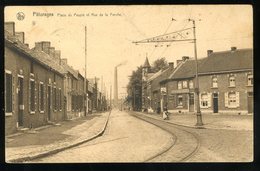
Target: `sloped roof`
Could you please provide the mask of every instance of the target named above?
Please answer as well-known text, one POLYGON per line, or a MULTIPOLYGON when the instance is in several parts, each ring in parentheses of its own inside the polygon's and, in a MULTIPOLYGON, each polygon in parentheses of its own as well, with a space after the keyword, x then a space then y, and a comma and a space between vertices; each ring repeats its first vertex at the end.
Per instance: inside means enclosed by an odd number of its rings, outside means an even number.
POLYGON ((10 43, 19 51, 23 53, 28 57, 33 59, 39 63, 40 64, 44 66, 52 69, 62 75, 67 72, 62 68, 62 67, 51 59, 49 55, 41 51, 36 51, 32 50, 24 44, 17 39, 16 36, 12 35, 7 31, 5 31, 5 40, 10 43))
POLYGON ((61 66, 68 72, 72 74, 74 78, 75 77, 77 80, 78 78, 78 73, 79 75, 78 71, 75 70, 67 64, 62 62, 61 61, 61 66))
POLYGON ((150 68, 151 67, 149 63, 147 56, 144 64, 143 67, 144 68, 150 68))
MULTIPOLYGON (((218 73, 227 71, 231 71, 249 69, 253 69, 253 53, 252 49, 239 49, 233 52, 229 51, 218 52, 212 53, 209 57, 198 59, 198 71, 199 75, 204 74, 214 73, 218 73)), ((195 76, 195 60, 193 59, 194 60, 189 60, 185 61, 179 69, 173 74, 168 78, 170 79, 175 79, 190 78, 195 76)))

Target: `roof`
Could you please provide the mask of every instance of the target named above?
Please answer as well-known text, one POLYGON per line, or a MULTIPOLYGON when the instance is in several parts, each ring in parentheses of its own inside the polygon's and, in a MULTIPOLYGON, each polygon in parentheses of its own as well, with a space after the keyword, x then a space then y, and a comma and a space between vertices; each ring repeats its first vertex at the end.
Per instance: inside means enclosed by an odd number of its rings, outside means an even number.
MULTIPOLYGON (((198 75, 214 73, 229 72, 248 69, 253 69, 253 53, 252 49, 239 49, 232 52, 233 51, 228 51, 216 52, 212 53, 209 57, 198 59, 198 75)), ((173 74, 168 78, 170 79, 175 79, 190 78, 195 76, 195 68, 196 64, 194 59, 192 60, 186 60, 178 70, 173 74)))
POLYGON ((144 64, 143 67, 144 68, 150 68, 151 67, 149 63, 147 56, 144 64))
POLYGON ((62 67, 51 59, 49 55, 41 51, 36 51, 32 50, 27 46, 23 43, 18 40, 16 36, 12 35, 7 31, 5 31, 5 40, 11 44, 15 48, 19 51, 23 53, 28 57, 35 60, 36 61, 40 64, 44 66, 52 69, 56 72, 62 75, 67 72, 62 68, 62 67))
POLYGON ((67 64, 62 62, 61 63, 62 67, 68 72, 72 74, 74 78, 75 77, 77 80, 78 78, 78 76, 79 72, 75 70, 67 64))

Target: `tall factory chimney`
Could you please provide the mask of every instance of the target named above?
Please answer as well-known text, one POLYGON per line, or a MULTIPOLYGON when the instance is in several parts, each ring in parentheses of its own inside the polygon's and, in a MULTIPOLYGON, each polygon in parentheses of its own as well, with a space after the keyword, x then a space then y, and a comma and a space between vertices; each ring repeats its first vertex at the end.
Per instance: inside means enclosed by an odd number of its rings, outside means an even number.
POLYGON ((117 108, 118 106, 118 87, 117 72, 117 67, 116 65, 114 72, 114 107, 117 108))

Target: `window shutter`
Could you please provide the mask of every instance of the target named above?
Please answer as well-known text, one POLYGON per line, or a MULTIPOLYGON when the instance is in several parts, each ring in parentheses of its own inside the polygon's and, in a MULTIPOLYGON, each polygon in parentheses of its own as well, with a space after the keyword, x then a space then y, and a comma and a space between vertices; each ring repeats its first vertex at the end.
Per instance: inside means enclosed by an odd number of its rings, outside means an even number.
POLYGON ((208 107, 211 107, 212 95, 212 93, 209 93, 207 94, 208 98, 208 107))
POLYGON ((228 92, 225 92, 225 107, 228 107, 228 92))
POLYGON ((15 109, 14 105, 15 107, 14 101, 15 103, 15 98, 14 100, 16 92, 15 89, 15 78, 16 77, 12 76, 12 86, 11 84, 12 88, 12 112, 14 113, 15 112, 14 107, 15 109))
POLYGON ((236 92, 236 102, 238 108, 240 105, 240 103, 239 92, 236 92))

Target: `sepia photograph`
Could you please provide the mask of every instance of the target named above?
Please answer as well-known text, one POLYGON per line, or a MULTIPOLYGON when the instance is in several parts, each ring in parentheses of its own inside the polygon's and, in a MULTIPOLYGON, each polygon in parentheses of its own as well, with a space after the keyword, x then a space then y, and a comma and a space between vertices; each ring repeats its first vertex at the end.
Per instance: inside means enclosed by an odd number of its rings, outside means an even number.
POLYGON ((253 9, 251 5, 230 5, 80 5, 68 6, 64 5, 52 6, 6 6, 4 10, 4 85, 5 163, 157 163, 240 162, 245 163, 254 162, 254 109, 253 30, 253 9))

